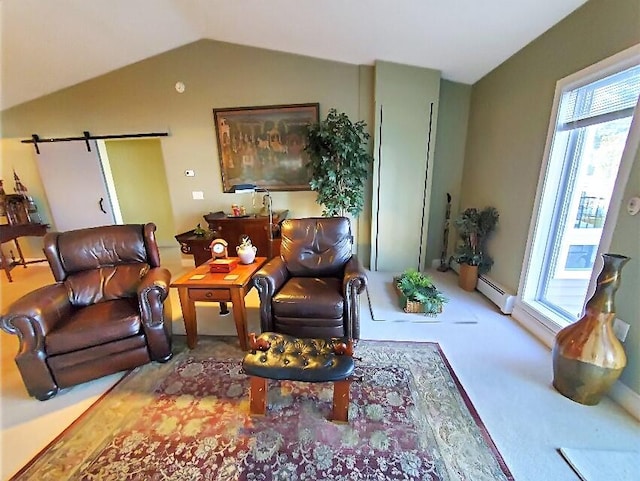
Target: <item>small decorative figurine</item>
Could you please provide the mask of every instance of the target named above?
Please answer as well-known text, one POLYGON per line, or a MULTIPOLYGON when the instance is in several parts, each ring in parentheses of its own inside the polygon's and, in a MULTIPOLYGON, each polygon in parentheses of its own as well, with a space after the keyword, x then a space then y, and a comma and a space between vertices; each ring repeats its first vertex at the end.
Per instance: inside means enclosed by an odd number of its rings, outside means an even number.
POLYGON ((206 233, 206 232, 201 226, 199 222, 194 230, 193 229, 193 234, 196 236, 201 237, 205 235, 206 233))
POLYGON ((251 349, 255 351, 257 350, 265 352, 270 348, 270 343, 266 339, 262 338, 257 338, 255 333, 249 333, 249 345, 251 349))

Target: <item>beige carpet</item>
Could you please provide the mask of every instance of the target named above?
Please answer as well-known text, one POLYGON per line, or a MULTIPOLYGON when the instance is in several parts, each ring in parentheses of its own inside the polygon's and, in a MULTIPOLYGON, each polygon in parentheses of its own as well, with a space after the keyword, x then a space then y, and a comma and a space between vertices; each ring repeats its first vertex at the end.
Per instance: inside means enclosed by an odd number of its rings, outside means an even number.
POLYGON ((479 317, 470 309, 466 303, 452 302, 456 295, 462 292, 455 286, 448 285, 444 282, 438 282, 439 278, 448 274, 430 270, 426 272, 432 277, 436 286, 450 301, 444 305, 443 312, 436 316, 432 317, 417 313, 405 313, 399 305, 399 299, 393 284, 393 277, 401 273, 374 271, 367 271, 368 281, 367 296, 372 317, 374 321, 385 321, 435 323, 464 323, 473 324, 478 323, 479 317))
POLYGON ((579 476, 582 481, 637 481, 640 477, 640 451, 620 451, 589 449, 560 448, 560 453, 579 476))

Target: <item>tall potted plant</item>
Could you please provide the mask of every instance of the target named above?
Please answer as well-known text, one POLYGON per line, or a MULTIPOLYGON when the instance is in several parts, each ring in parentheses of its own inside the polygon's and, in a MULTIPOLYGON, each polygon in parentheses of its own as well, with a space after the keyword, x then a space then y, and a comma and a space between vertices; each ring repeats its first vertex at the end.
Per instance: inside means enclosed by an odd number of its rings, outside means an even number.
POLYGON ((345 113, 338 113, 336 109, 330 109, 326 119, 308 126, 306 151, 310 159, 307 165, 311 173, 310 187, 317 192, 317 203, 324 206, 323 216, 343 216, 347 214, 357 217, 363 209, 365 189, 365 182, 373 159, 366 146, 369 135, 365 130, 366 125, 365 121, 352 122, 345 113))
POLYGON ((460 240, 455 252, 454 257, 460 266, 459 286, 468 291, 473 291, 476 287, 478 275, 489 271, 493 263, 493 259, 486 253, 486 242, 490 233, 494 231, 498 222, 499 214, 496 208, 490 206, 480 210, 473 208, 467 208, 454 220, 460 240))

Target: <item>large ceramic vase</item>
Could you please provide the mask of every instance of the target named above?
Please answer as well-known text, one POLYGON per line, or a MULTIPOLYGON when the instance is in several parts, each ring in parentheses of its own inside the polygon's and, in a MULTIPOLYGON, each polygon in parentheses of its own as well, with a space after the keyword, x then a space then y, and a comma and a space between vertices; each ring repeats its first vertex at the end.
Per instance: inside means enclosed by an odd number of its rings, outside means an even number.
POLYGON ((552 352, 554 377, 553 385, 563 395, 581 404, 590 405, 597 404, 619 377, 627 362, 625 353, 622 345, 613 332, 613 323, 615 316, 614 297, 620 283, 620 271, 629 258, 624 256, 613 254, 603 254, 604 266, 598 277, 595 293, 587 302, 581 319, 558 332, 552 352))

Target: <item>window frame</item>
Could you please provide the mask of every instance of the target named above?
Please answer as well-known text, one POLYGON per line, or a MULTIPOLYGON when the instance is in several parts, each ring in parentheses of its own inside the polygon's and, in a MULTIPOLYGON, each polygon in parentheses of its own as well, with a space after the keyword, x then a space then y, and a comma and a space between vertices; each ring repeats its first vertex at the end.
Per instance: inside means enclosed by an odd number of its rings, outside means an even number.
MULTIPOLYGON (((529 272, 535 269, 541 270, 544 266, 544 253, 550 236, 548 228, 543 242, 534 242, 538 234, 538 225, 549 225, 554 215, 553 208, 543 208, 542 197, 548 183, 557 181, 563 174, 564 168, 553 172, 549 165, 553 143, 558 125, 559 107, 563 94, 567 91, 576 89, 631 67, 640 63, 640 43, 559 80, 556 85, 544 152, 536 193, 519 283, 518 292, 512 316, 541 340, 549 347, 553 345, 555 334, 563 327, 556 321, 559 317, 554 311, 543 304, 533 299, 538 286, 532 286, 528 281, 529 272)), ((623 201, 625 189, 640 142, 640 100, 634 110, 626 144, 623 151, 607 214, 605 218, 600 243, 597 250, 596 259, 587 290, 587 299, 593 293, 597 277, 602 267, 601 254, 608 251, 623 201)))

